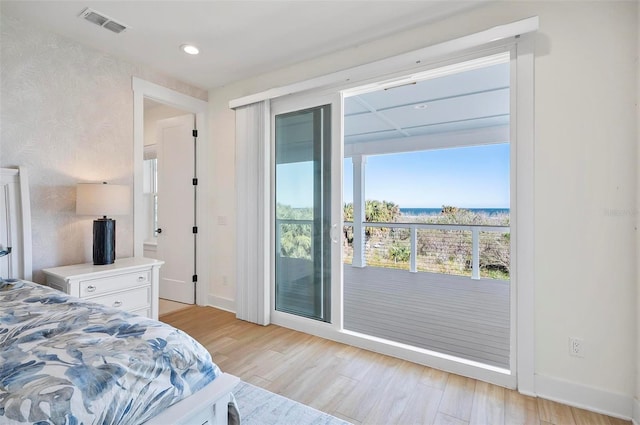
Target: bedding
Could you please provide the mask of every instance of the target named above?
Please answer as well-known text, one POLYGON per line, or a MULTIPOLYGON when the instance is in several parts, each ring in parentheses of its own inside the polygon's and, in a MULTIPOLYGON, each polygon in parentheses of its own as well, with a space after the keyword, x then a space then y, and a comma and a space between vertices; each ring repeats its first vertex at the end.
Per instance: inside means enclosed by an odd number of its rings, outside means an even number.
POLYGON ((185 333, 160 322, 112 308, 78 299, 53 289, 30 282, 21 281, 0 288, 0 424, 19 424, 28 423, 60 425, 101 424, 139 425, 180 400, 198 391, 220 375, 220 370, 213 362, 207 350, 185 333))

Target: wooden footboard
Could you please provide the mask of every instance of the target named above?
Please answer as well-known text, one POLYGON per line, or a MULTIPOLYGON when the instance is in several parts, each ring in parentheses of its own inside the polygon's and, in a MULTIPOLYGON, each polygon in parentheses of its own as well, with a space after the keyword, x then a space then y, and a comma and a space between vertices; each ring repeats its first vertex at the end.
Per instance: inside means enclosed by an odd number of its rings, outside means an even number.
POLYGON ((201 425, 205 424, 212 425, 227 425, 228 404, 231 399, 230 395, 233 388, 240 382, 239 378, 229 374, 223 373, 207 386, 201 390, 187 398, 173 405, 163 412, 146 422, 145 425, 201 425))

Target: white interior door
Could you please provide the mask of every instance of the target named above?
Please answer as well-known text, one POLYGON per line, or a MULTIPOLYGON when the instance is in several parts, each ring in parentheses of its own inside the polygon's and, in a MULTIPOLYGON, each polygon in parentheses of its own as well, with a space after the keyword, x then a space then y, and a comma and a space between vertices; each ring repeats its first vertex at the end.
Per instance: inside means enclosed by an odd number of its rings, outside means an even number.
POLYGON ((157 257, 165 262, 160 271, 160 298, 191 304, 195 304, 194 261, 195 256, 194 221, 195 202, 193 182, 195 157, 193 131, 195 123, 194 115, 189 114, 163 120, 157 121, 158 147, 157 153, 158 163, 158 220, 157 257))

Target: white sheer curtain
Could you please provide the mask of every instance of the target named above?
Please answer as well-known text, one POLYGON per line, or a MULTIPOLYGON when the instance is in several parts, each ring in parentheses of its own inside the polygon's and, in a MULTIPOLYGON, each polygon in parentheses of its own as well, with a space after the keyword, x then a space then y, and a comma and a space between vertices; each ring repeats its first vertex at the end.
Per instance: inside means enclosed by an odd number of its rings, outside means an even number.
POLYGON ((236 292, 237 318, 266 326, 270 323, 270 245, 270 147, 270 117, 269 100, 236 108, 236 145, 237 219, 237 288, 236 292))

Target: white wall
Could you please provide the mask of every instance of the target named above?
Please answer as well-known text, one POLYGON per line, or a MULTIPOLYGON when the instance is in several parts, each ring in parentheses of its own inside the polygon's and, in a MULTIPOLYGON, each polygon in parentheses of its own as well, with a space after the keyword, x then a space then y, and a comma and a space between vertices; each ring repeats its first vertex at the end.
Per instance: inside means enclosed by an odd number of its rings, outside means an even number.
MULTIPOLYGON (((130 78, 137 76, 195 97, 206 99, 206 92, 140 66, 128 63, 27 24, 3 14, 0 23, 1 96, 0 103, 0 166, 27 166, 29 173, 32 212, 34 280, 43 282, 42 268, 67 264, 92 261, 92 217, 75 216, 75 183, 83 181, 103 181, 133 185, 133 95, 130 78)), ((117 217, 117 257, 133 255, 133 219, 129 217, 117 217)))
POLYGON ((211 198, 212 216, 228 217, 227 226, 216 225, 212 242, 211 289, 212 297, 235 298, 234 248, 235 204, 234 183, 234 113, 226 106, 229 100, 273 87, 321 75, 535 15, 540 16, 540 30, 536 38, 536 129, 535 168, 536 372, 539 382, 558 399, 568 390, 579 388, 596 395, 608 395, 611 400, 592 407, 629 415, 635 384, 636 275, 635 234, 637 139, 635 104, 636 100, 637 2, 496 2, 434 24, 410 30, 396 35, 209 92, 213 177, 211 198), (584 338, 586 356, 581 359, 568 356, 568 336, 584 338), (229 277, 227 286, 223 284, 223 274, 229 277))

